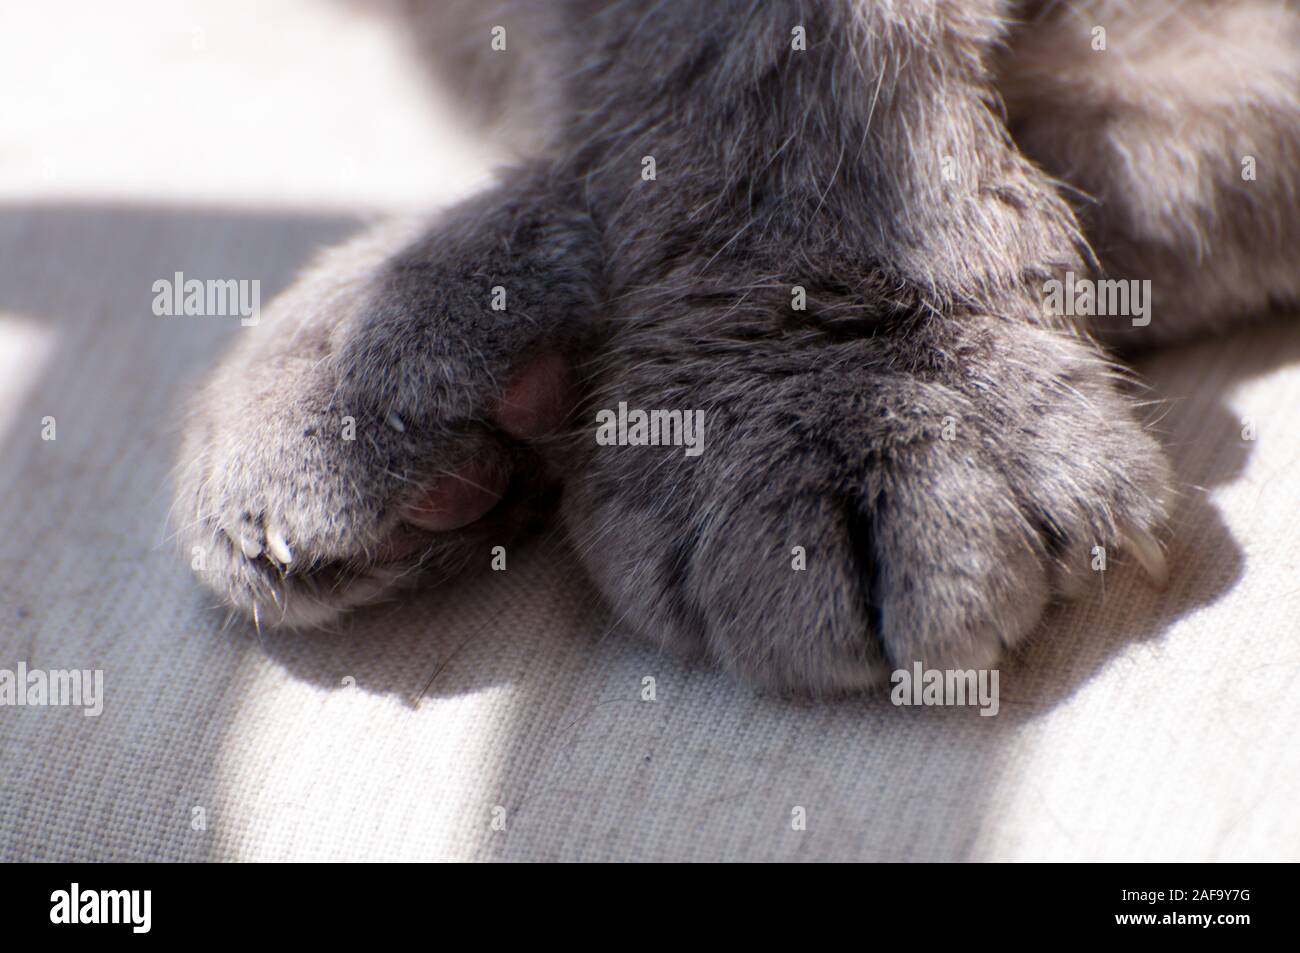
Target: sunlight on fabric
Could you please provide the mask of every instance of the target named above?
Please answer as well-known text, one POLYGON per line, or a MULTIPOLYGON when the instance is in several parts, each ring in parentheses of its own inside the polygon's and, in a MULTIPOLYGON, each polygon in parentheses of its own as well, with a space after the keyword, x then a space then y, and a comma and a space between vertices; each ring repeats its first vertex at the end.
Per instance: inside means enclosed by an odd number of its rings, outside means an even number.
POLYGON ((383 857, 390 860, 475 859, 470 847, 485 837, 493 818, 483 788, 493 775, 503 711, 510 711, 509 688, 497 687, 455 697, 429 698, 413 709, 406 698, 374 695, 340 677, 338 686, 323 686, 286 676, 256 650, 245 657, 233 681, 240 686, 238 711, 232 714, 220 762, 220 802, 212 811, 213 859, 249 861, 340 861, 358 857, 383 857))
POLYGON ((59 17, 44 3, 0 5, 0 82, 6 90, 30 89, 40 94, 6 97, 4 130, 0 130, 0 201, 179 202, 260 208, 407 210, 412 194, 429 204, 441 203, 485 179, 498 158, 462 121, 463 110, 435 91, 397 20, 359 5, 290 0, 268 6, 255 0, 231 0, 216 7, 194 0, 142 0, 127 18, 97 4, 77 4, 75 15, 59 17))
POLYGON ((53 330, 28 318, 0 313, 0 434, 10 435, 20 423, 15 417, 23 407, 26 396, 32 391, 52 352, 56 335, 53 330))

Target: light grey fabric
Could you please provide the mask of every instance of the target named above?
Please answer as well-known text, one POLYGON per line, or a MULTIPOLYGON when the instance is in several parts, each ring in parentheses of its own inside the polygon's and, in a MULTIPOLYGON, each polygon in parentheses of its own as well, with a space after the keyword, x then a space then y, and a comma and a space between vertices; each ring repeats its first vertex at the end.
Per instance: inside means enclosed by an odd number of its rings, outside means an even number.
MULTIPOLYGON (((883 699, 815 705, 761 698, 716 672, 667 660, 618 629, 554 535, 509 553, 506 572, 487 572, 363 614, 340 634, 258 636, 240 622, 226 629, 164 537, 177 410, 221 344, 240 332, 238 319, 154 317, 151 282, 173 274, 261 279, 268 298, 315 248, 351 232, 365 213, 396 195, 427 201, 428 170, 390 175, 383 195, 317 176, 322 208, 355 208, 356 214, 300 212, 274 199, 276 177, 292 190, 295 167, 245 157, 253 142, 222 144, 237 173, 223 179, 220 161, 189 171, 146 147, 156 104, 126 101, 116 124, 138 153, 166 184, 150 199, 148 176, 137 175, 114 197, 57 115, 20 119, 32 136, 49 126, 57 177, 43 179, 41 150, 0 149, 0 321, 0 667, 103 669, 104 713, 93 719, 72 708, 0 708, 0 859, 751 859, 1299 859, 1299 619, 1300 325, 1279 323, 1160 355, 1141 369, 1167 406, 1162 422, 1183 492, 1170 547, 1171 586, 1155 594, 1123 560, 1112 563, 1099 590, 1051 619, 1038 640, 1002 671, 1002 713, 989 719, 972 710, 896 709, 883 699), (44 417, 56 418, 57 440, 40 439, 44 417), (655 701, 642 700, 644 678, 655 678, 655 701), (792 829, 794 809, 806 811, 807 830, 792 829)), ((427 90, 390 60, 401 45, 370 20, 365 44, 333 26, 344 15, 331 4, 286 4, 279 30, 300 29, 317 41, 291 55, 330 91, 339 87, 337 63, 374 64, 367 96, 338 108, 361 123, 416 121, 427 90)), ((206 65, 172 94, 180 101, 238 73, 268 99, 238 121, 277 139, 277 106, 292 112, 302 86, 275 82, 283 65, 231 45, 208 46, 206 65)), ((215 25, 195 6, 159 5, 134 43, 188 42, 197 21, 215 38, 257 28, 258 4, 229 4, 215 25)), ((149 65, 120 55, 114 82, 131 89, 149 65)), ((385 174, 372 144, 358 143, 361 181, 385 174)))

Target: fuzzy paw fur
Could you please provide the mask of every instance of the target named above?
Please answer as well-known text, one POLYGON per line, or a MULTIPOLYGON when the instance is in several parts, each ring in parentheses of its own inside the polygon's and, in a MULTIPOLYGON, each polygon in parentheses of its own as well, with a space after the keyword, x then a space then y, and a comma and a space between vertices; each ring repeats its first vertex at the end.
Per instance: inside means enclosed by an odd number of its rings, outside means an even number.
MULTIPOLYGON (((1150 536, 1163 520, 1168 473, 1161 451, 1116 387, 1110 367, 1091 345, 1070 334, 974 313, 955 320, 922 312, 876 316, 870 334, 844 336, 815 327, 790 327, 758 303, 748 308, 654 309, 604 360, 584 419, 601 407, 700 409, 705 413, 705 451, 691 458, 678 447, 598 446, 588 433, 574 445, 580 457, 562 503, 567 526, 591 575, 625 624, 664 646, 706 655, 753 684, 796 694, 827 695, 879 686, 892 670, 919 662, 934 668, 985 668, 1033 630, 1051 599, 1075 593, 1090 576, 1094 545, 1111 553, 1133 539, 1157 572, 1160 555, 1150 536)), ((846 301, 832 313, 870 308, 846 301)))
POLYGON ((588 228, 580 215, 540 204, 548 193, 530 181, 524 201, 503 188, 441 215, 432 226, 392 225, 327 253, 245 336, 194 401, 184 436, 175 510, 179 537, 203 581, 226 603, 266 625, 309 627, 329 624, 344 610, 376 600, 401 581, 458 571, 525 522, 532 502, 545 493, 545 476, 531 444, 559 426, 566 412, 567 350, 580 335, 583 312, 590 307, 588 228), (495 288, 509 286, 510 295, 499 312, 488 305, 495 288))

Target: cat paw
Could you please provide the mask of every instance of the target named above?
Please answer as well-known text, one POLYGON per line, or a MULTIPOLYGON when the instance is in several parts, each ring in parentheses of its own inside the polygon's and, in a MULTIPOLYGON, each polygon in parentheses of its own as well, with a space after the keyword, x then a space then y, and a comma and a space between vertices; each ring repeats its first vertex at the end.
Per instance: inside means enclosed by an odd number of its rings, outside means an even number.
POLYGON ((376 601, 402 582, 449 576, 477 560, 488 566, 492 548, 510 539, 547 500, 550 486, 535 446, 561 425, 568 410, 568 350, 583 308, 581 233, 560 215, 539 223, 509 195, 493 194, 452 211, 423 233, 391 227, 334 250, 268 309, 195 398, 184 435, 173 511, 182 547, 201 580, 227 604, 263 625, 302 628, 327 625, 346 609, 376 601), (495 288, 514 298, 499 313, 491 307, 495 288), (554 267, 550 255, 567 255, 566 265, 554 267), (531 242, 547 246, 529 261, 531 242))
POLYGON ((1089 343, 1059 331, 977 315, 941 318, 923 313, 875 321, 868 335, 779 326, 758 308, 691 309, 688 326, 665 314, 624 335, 602 364, 573 449, 575 465, 562 505, 565 521, 585 564, 621 621, 663 645, 710 657, 755 685, 783 692, 825 696, 883 685, 892 671, 919 662, 930 668, 987 668, 1034 631, 1050 602, 1076 594, 1127 550, 1157 578, 1165 571, 1155 535, 1164 517, 1168 473, 1160 447, 1138 422, 1134 406, 1116 387, 1110 367, 1089 343), (597 443, 597 413, 636 409, 699 412, 703 430, 697 447, 597 443))
POLYGON ((487 566, 492 547, 510 541, 547 494, 537 457, 519 437, 539 437, 562 420, 558 358, 548 355, 522 363, 478 418, 454 428, 449 422, 349 410, 335 401, 338 384, 334 364, 287 357, 239 370, 236 393, 218 387, 200 399, 185 439, 183 459, 187 461, 177 493, 180 538, 200 578, 228 605, 252 617, 260 626, 308 628, 330 624, 343 611, 378 600, 402 583, 455 574, 477 559, 487 566))

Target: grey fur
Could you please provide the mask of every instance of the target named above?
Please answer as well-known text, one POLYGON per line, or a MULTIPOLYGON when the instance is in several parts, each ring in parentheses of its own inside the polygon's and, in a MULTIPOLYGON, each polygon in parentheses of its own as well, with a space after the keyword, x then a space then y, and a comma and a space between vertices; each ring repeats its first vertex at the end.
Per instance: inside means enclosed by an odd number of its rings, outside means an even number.
MULTIPOLYGON (((993 2, 579 2, 479 8, 459 2, 411 8, 422 33, 435 20, 457 40, 441 55, 491 103, 508 102, 531 118, 520 141, 531 157, 487 193, 419 227, 379 232, 325 256, 227 360, 194 406, 179 493, 185 541, 214 551, 202 578, 229 602, 270 622, 318 626, 432 563, 447 572, 486 555, 518 509, 514 492, 492 516, 462 531, 424 536, 385 559, 414 486, 474 455, 497 462, 524 485, 552 475, 563 484, 562 523, 619 619, 662 644, 705 654, 759 686, 822 695, 871 687, 895 666, 982 667, 1033 631, 1047 603, 1086 582, 1092 546, 1116 549, 1159 528, 1169 506, 1168 470, 1116 368, 1080 325, 1042 311, 1043 281, 1097 264, 1064 189, 1015 145, 1003 120, 997 78, 1010 90, 1016 129, 1046 169, 1104 197, 1084 218, 1108 270, 1154 280, 1162 298, 1147 341, 1167 339, 1296 295, 1295 277, 1277 264, 1296 250, 1297 103, 1294 47, 1246 76, 1272 93, 1247 120, 1230 108, 1199 108, 1190 89, 1164 105, 1196 118, 1181 147, 1151 149, 1151 178, 1114 192, 1114 156, 1166 126, 1106 128, 1089 98, 1070 106, 1092 67, 1073 47, 1088 10, 993 2), (568 353, 581 383, 568 435, 530 447, 505 437, 490 422, 508 375, 542 350, 568 353), (704 410, 709 444, 697 459, 669 447, 598 446, 594 413, 624 401, 635 407, 704 410), (1215 161, 1237 165, 1225 129, 1244 130, 1270 176, 1250 198, 1215 161), (1259 240, 1243 223, 1265 201, 1272 244, 1259 240), (500 23, 516 52, 490 53, 488 26, 500 23), (290 566, 268 557, 271 531, 294 549, 290 566), (488 291, 499 283, 515 303, 505 312, 488 311, 488 291), (359 440, 334 439, 341 413, 357 417, 359 440), (1052 84, 1027 81, 1054 59, 1062 71, 1052 84), (1093 133, 1080 135, 1058 112, 1070 107, 1093 133), (1208 172, 1177 179, 1189 154, 1208 172), (792 50, 793 27, 805 29, 808 49, 792 50), (642 179, 642 157, 655 157, 656 179, 642 179), (791 308, 796 285, 807 293, 807 310, 791 308), (1207 308, 1189 306, 1212 286, 1207 308)), ((1259 2, 1256 11, 1295 31, 1294 6, 1259 2)), ((1133 30, 1135 3, 1091 11, 1133 30)), ((1113 109, 1145 105, 1112 84, 1113 109)))

